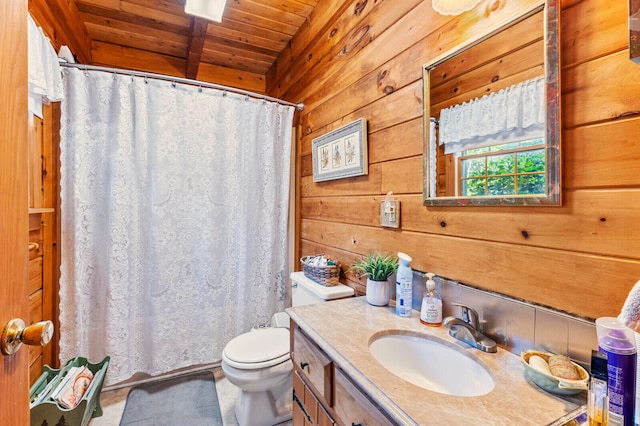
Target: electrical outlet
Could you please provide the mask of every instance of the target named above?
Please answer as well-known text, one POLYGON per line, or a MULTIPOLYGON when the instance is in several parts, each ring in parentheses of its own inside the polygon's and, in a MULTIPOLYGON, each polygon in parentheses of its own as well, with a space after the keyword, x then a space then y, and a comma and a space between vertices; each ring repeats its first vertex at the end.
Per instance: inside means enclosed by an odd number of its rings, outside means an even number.
POLYGON ((395 200, 388 201, 382 201, 380 207, 380 225, 384 227, 399 228, 400 210, 400 205, 399 201, 395 200))

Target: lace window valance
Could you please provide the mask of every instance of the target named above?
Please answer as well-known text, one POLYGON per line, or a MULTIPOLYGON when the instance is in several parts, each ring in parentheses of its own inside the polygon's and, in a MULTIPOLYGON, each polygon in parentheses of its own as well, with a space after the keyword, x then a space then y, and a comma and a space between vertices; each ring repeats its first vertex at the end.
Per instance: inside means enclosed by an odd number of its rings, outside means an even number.
POLYGON ((439 143, 444 144, 446 154, 498 144, 502 144, 522 140, 540 138, 544 137, 545 121, 545 84, 544 77, 538 77, 501 90, 479 98, 441 110, 439 122, 439 143))
POLYGON ((33 104, 48 103, 51 101, 59 101, 63 99, 63 87, 61 70, 56 52, 49 40, 35 23, 32 18, 28 15, 28 82, 30 102, 30 109, 35 113, 33 104))

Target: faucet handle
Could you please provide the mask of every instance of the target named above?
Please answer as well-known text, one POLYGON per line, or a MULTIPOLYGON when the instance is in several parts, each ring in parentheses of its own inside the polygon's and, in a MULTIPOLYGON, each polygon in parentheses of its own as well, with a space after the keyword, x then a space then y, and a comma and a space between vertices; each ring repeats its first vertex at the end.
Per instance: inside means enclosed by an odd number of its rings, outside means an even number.
POLYGON ((479 330, 478 313, 473 308, 466 305, 454 302, 453 305, 461 307, 462 318, 461 319, 465 322, 471 325, 474 329, 479 330))

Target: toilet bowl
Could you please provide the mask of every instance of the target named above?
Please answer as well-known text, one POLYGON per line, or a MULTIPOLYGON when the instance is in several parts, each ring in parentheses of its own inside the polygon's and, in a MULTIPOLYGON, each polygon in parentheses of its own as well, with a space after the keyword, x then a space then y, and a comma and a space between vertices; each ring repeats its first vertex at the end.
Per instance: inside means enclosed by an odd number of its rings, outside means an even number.
MULTIPOLYGON (((292 363, 290 359, 290 340, 288 315, 283 312, 275 314, 271 322, 272 327, 256 328, 229 341, 223 350, 221 366, 227 380, 240 389, 235 405, 235 413, 239 426, 271 426, 291 419, 292 393, 292 363)), ((336 286, 326 287, 312 281, 299 272, 291 273, 292 285, 292 306, 297 306, 353 296, 354 290, 341 284, 336 286)))
POLYGON ((270 426, 291 419, 291 411, 292 365, 289 355, 289 330, 285 328, 275 328, 269 327, 257 329, 239 336, 230 341, 223 350, 221 366, 227 379, 241 390, 235 404, 235 414, 239 425, 248 426, 270 426))

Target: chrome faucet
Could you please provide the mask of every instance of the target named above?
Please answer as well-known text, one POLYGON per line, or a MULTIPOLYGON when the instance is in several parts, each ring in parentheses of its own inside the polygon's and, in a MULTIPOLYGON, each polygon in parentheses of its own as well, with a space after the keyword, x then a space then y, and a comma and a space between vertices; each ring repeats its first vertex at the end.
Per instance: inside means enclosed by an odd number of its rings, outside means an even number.
POLYGON ((453 316, 448 317, 443 320, 444 325, 449 329, 449 335, 478 349, 485 352, 493 353, 497 352, 497 345, 494 340, 482 334, 479 330, 478 314, 473 308, 459 303, 454 303, 454 305, 459 306, 462 312, 462 318, 458 318, 453 316))

